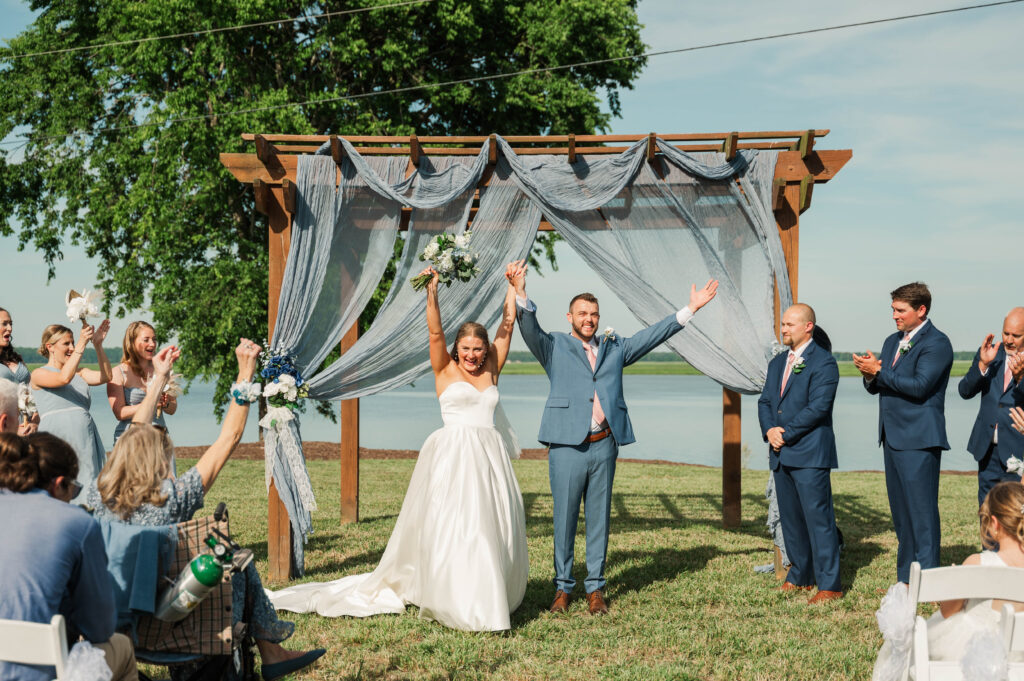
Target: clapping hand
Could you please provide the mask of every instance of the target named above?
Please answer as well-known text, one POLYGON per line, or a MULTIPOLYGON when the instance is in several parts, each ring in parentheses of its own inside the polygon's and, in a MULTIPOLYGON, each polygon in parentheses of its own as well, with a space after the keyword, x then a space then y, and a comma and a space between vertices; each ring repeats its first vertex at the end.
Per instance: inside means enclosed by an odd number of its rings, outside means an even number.
POLYGON ((852 354, 853 361, 855 366, 866 380, 873 380, 881 368, 881 361, 869 350, 863 355, 852 354))
POLYGON ((1024 410, 1020 407, 1014 407, 1009 410, 1013 428, 1019 432, 1024 433, 1024 410))
POLYGON ((1018 352, 1017 354, 1008 357, 1007 361, 1015 382, 1020 382, 1023 377, 1024 379, 1024 352, 1018 352))
MULTIPOLYGON (((99 348, 105 339, 110 329, 110 323, 109 319, 105 319, 91 334, 91 340, 95 347, 99 348)), ((88 328, 93 329, 93 326, 88 328)))
POLYGON ((154 372, 154 376, 166 379, 171 373, 174 364, 180 356, 180 351, 175 345, 171 345, 164 348, 154 355, 153 360, 154 372))
POLYGON ((695 284, 691 286, 691 290, 688 307, 692 313, 696 313, 699 309, 705 305, 716 296, 719 284, 718 280, 709 279, 702 289, 697 290, 695 284))
POLYGON ((985 338, 979 350, 979 370, 983 373, 987 370, 988 366, 996 357, 1000 342, 993 343, 994 335, 990 333, 985 338))

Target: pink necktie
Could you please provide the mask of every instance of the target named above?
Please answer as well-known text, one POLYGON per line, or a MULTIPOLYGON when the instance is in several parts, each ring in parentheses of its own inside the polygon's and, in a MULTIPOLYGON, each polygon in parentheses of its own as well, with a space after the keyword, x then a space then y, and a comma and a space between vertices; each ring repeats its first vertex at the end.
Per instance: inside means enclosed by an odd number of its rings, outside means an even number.
POLYGON ((1004 369, 1004 373, 1003 392, 1005 393, 1011 381, 1012 376, 1012 372, 1010 368, 1010 362, 1011 356, 1007 354, 1005 358, 1004 369))
MULTIPOLYGON (((605 415, 599 401, 599 398, 595 389, 593 400, 592 418, 594 423, 601 424, 605 423, 605 415)), ((592 370, 596 370, 597 350, 589 343, 585 343, 584 348, 591 366, 592 370)))
POLYGON ((780 397, 784 392, 785 388, 791 373, 795 358, 795 354, 791 351, 790 351, 784 371, 784 373, 780 390, 780 397))
MULTIPOLYGON (((903 354, 900 350, 899 344, 896 351, 894 356, 893 361, 891 366, 894 366, 899 358, 903 354)), ((906 341, 909 336, 909 332, 904 334, 903 341, 906 341)))

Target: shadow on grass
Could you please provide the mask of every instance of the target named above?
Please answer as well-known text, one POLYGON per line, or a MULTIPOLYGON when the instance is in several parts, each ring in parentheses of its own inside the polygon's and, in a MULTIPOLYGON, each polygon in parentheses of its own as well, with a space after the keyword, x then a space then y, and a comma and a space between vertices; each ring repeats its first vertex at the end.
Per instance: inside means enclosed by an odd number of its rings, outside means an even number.
MULTIPOLYGON (((722 508, 720 495, 712 493, 686 494, 665 494, 612 493, 611 534, 662 529, 685 529, 693 527, 709 527, 726 532, 755 536, 766 536, 763 519, 766 514, 766 504, 763 495, 747 494, 742 497, 742 503, 765 509, 755 520, 745 520, 737 527, 725 529, 722 525, 722 508)), ((527 533, 530 538, 553 536, 553 523, 549 494, 525 493, 524 497, 527 519, 527 533)), ((583 506, 581 504, 579 532, 585 527, 583 506)))

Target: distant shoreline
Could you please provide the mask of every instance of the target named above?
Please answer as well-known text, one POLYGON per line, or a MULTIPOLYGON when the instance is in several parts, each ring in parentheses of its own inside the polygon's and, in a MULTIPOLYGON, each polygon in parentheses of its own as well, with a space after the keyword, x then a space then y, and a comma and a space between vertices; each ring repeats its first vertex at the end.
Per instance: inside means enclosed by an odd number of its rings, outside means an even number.
MULTIPOLYGON (((664 375, 697 376, 702 374, 690 364, 680 360, 676 361, 657 359, 658 360, 640 361, 623 369, 625 375, 664 375)), ((538 362, 517 361, 508 361, 502 371, 503 375, 544 375, 544 370, 538 362)), ((856 377, 861 376, 851 361, 838 361, 840 377, 856 377)), ((951 372, 950 377, 962 377, 970 367, 972 360, 955 360, 951 372)), ((99 369, 97 364, 84 364, 82 368, 99 369)), ((28 364, 29 371, 33 370, 43 364, 28 364)))

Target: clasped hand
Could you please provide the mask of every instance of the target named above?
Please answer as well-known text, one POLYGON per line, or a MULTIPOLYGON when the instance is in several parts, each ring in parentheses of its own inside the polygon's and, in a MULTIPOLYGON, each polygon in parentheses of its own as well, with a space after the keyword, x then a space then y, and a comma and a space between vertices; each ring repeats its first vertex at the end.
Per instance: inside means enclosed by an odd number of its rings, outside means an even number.
POLYGON ((781 427, 778 426, 771 428, 767 431, 766 436, 770 445, 774 450, 779 451, 785 444, 783 436, 785 429, 781 427))
POLYGON ((854 352, 852 356, 856 368, 860 371, 863 377, 868 380, 873 380, 881 368, 881 361, 869 350, 863 355, 858 355, 854 352))

